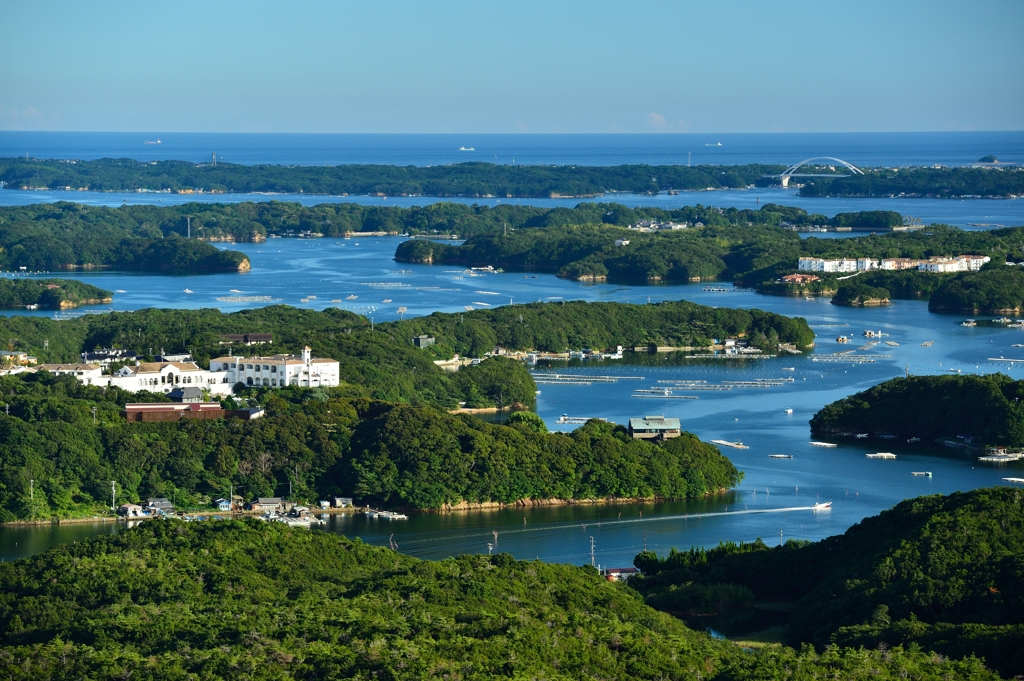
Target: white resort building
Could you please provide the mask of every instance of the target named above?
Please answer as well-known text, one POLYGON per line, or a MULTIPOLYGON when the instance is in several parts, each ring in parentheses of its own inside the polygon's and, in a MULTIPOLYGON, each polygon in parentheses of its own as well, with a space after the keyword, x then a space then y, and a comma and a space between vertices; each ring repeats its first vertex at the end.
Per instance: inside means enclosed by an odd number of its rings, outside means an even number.
POLYGON ((798 271, 834 273, 856 272, 878 270, 890 271, 915 270, 936 273, 977 271, 992 259, 988 256, 972 255, 960 255, 955 257, 932 257, 925 260, 908 258, 884 258, 879 261, 871 258, 856 258, 827 259, 811 257, 802 257, 798 259, 798 271))
POLYGON ((301 356, 281 354, 265 357, 221 357, 210 361, 211 371, 223 372, 231 385, 240 382, 248 386, 279 387, 289 386, 308 387, 331 387, 340 385, 340 366, 337 360, 312 357, 310 347, 305 347, 301 356))
POLYGON ((124 366, 108 376, 103 376, 88 382, 94 385, 103 385, 121 388, 128 391, 136 392, 144 390, 152 392, 170 393, 174 389, 182 387, 195 387, 207 390, 213 395, 229 395, 234 384, 227 380, 227 374, 223 372, 204 370, 194 363, 178 362, 144 362, 131 366, 124 366))

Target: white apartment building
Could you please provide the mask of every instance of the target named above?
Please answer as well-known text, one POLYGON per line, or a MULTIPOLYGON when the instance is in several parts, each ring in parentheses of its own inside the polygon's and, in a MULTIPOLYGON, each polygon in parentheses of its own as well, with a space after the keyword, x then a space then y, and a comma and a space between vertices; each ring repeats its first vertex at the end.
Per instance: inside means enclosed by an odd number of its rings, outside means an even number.
POLYGON ((975 271, 980 270, 983 266, 991 261, 990 256, 968 255, 959 255, 956 259, 963 262, 967 265, 966 269, 970 271, 975 271))
POLYGON ((224 372, 230 385, 240 382, 248 386, 279 387, 291 386, 308 387, 331 387, 340 385, 340 365, 337 360, 312 357, 310 347, 305 347, 301 356, 281 354, 268 357, 221 357, 210 361, 211 371, 224 372))
POLYGON ((966 271, 968 267, 967 263, 958 259, 944 258, 932 258, 919 264, 918 270, 934 273, 942 273, 966 271))
POLYGON ((840 259, 827 259, 808 257, 801 257, 798 261, 798 270, 812 272, 857 272, 859 260, 846 258, 840 259))

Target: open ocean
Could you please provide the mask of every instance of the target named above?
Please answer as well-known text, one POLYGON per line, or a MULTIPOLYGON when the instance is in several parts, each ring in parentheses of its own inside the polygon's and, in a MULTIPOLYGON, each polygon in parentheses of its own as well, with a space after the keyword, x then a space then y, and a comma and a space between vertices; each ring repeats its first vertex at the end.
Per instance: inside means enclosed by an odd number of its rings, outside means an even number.
POLYGON ((332 165, 345 164, 438 165, 472 161, 537 165, 700 164, 794 163, 816 156, 834 156, 862 166, 959 165, 972 163, 991 153, 1004 162, 1024 163, 1024 131, 994 132, 681 134, 333 134, 37 132, 0 131, 0 157, 23 157, 69 159, 128 158, 143 160, 207 161, 215 151, 219 161, 246 164, 332 165), (475 151, 458 151, 462 146, 475 151))

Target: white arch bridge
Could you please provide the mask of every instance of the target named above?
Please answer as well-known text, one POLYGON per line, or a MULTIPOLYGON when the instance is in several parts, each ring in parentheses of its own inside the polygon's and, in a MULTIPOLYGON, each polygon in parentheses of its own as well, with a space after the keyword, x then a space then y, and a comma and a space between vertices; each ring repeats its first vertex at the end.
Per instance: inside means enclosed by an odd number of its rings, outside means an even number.
POLYGON ((830 161, 842 166, 849 170, 852 175, 865 175, 863 171, 851 164, 841 159, 833 157, 814 157, 802 161, 784 170, 781 174, 775 176, 771 176, 779 179, 783 187, 787 187, 790 177, 847 177, 848 175, 802 173, 795 172, 801 167, 818 161, 830 161))

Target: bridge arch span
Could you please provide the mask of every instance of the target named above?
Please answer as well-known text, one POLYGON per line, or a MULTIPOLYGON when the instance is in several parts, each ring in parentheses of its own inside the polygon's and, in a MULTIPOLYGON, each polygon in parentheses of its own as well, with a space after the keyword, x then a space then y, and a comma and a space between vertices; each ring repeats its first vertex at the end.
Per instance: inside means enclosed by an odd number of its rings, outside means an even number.
POLYGON ((794 175, 799 168, 812 162, 819 161, 831 161, 846 168, 854 175, 864 175, 865 173, 855 166, 841 159, 834 157, 814 157, 804 160, 788 168, 779 175, 783 187, 787 187, 790 177, 794 175))

